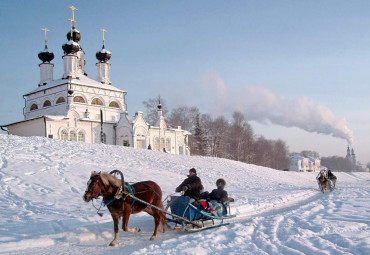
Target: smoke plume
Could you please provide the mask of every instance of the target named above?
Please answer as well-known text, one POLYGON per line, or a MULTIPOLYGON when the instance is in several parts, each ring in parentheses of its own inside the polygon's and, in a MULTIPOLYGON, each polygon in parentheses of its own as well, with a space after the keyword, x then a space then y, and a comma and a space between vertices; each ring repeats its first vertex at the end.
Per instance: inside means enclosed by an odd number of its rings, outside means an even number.
POLYGON ((199 93, 198 98, 203 102, 198 102, 214 114, 218 114, 231 111, 238 110, 245 113, 246 119, 255 121, 266 124, 271 123, 287 127, 297 127, 307 131, 330 135, 340 138, 346 139, 351 146, 353 145, 353 134, 349 127, 345 118, 336 116, 325 104, 316 103, 311 99, 307 97, 302 97, 294 99, 287 99, 282 96, 276 95, 271 91, 262 87, 252 86, 245 87, 241 89, 233 89, 225 84, 224 80, 217 75, 209 74, 203 77, 201 84, 197 89, 199 93))

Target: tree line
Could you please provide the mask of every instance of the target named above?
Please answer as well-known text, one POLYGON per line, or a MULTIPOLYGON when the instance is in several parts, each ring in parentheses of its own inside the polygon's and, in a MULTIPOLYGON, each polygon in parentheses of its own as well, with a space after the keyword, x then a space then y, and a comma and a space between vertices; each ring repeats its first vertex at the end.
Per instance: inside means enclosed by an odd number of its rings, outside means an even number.
MULTIPOLYGON (((168 111, 165 100, 160 99, 162 107, 162 113, 166 119, 168 126, 181 126, 183 130, 189 130, 192 134, 189 139, 189 144, 192 155, 209 156, 230 159, 247 163, 283 170, 289 167, 288 153, 288 148, 284 141, 280 140, 271 140, 259 135, 254 134, 252 127, 247 121, 242 113, 235 110, 230 121, 223 114, 213 118, 210 114, 205 113, 201 113, 197 107, 180 106, 168 111)), ((146 118, 149 124, 154 125, 157 119, 157 107, 159 98, 155 98, 142 102, 146 108, 146 118)))

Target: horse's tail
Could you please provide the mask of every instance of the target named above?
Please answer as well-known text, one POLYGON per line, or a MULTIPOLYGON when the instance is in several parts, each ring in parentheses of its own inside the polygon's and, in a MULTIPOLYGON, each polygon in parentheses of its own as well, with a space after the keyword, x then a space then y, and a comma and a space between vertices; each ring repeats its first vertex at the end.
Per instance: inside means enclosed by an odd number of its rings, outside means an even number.
MULTIPOLYGON (((165 231, 165 230, 167 227, 167 221, 166 214, 164 212, 160 212, 160 222, 162 226, 163 230, 164 233, 165 231)), ((160 201, 160 203, 159 207, 163 209, 164 211, 164 207, 162 201, 160 201)))

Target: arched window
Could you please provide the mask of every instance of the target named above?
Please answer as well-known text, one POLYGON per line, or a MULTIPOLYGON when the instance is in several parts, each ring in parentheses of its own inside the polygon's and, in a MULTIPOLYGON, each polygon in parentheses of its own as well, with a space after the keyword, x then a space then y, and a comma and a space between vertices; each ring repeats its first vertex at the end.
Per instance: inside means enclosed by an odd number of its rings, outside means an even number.
POLYGON ((111 101, 113 102, 110 102, 109 107, 120 108, 119 104, 115 101, 111 101))
POLYGON ((102 101, 98 98, 95 98, 93 99, 91 104, 98 105, 103 105, 102 101))
POLYGON ((38 109, 38 108, 37 104, 32 104, 30 108, 30 111, 33 111, 38 109))
POLYGON ((69 139, 71 141, 76 141, 77 139, 76 140, 77 136, 76 138, 76 132, 72 130, 71 132, 70 130, 70 134, 69 139))
POLYGON ((83 131, 79 131, 78 134, 78 141, 81 142, 85 142, 85 135, 83 131))
POLYGON ((65 98, 63 97, 59 97, 56 102, 56 104, 60 104, 65 102, 65 98))
POLYGON ((159 139, 157 136, 154 140, 154 150, 155 150, 159 151, 160 150, 159 139))
POLYGON ((66 130, 62 130, 61 133, 61 140, 68 140, 68 132, 66 130))
POLYGON ((171 142, 170 138, 166 138, 166 143, 165 147, 167 152, 170 152, 171 150, 171 142))
POLYGON ((83 97, 79 96, 75 96, 73 99, 73 102, 84 103, 86 103, 83 97))
POLYGON ((47 107, 51 106, 51 102, 48 100, 47 100, 43 103, 43 107, 47 107))

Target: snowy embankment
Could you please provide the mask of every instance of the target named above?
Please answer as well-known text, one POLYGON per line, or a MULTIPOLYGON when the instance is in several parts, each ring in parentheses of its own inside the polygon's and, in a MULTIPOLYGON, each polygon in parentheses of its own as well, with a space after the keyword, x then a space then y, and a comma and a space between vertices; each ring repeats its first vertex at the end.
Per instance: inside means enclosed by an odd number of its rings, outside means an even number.
POLYGON ((335 173, 338 177, 338 190, 323 195, 318 191, 315 179, 316 173, 297 173, 285 172, 223 159, 200 157, 179 156, 158 152, 115 146, 97 145, 60 141, 36 137, 28 138, 0 135, 0 221, 0 253, 13 254, 225 254, 370 254, 370 173, 335 173), (210 191, 214 188, 216 179, 221 177, 227 180, 226 190, 236 201, 233 205, 233 212, 238 216, 230 220, 230 225, 207 231, 190 234, 168 230, 164 234, 160 233, 156 241, 149 241, 154 226, 153 219, 145 213, 131 216, 129 227, 138 226, 143 230, 139 233, 131 234, 120 231, 119 247, 113 248, 107 246, 113 238, 113 223, 105 207, 103 217, 99 217, 91 203, 83 203, 82 197, 91 171, 110 171, 117 168, 124 173, 126 181, 134 182, 145 180, 153 180, 161 186, 165 197, 174 193, 174 189, 184 178, 191 167, 195 167, 206 189, 210 191))

